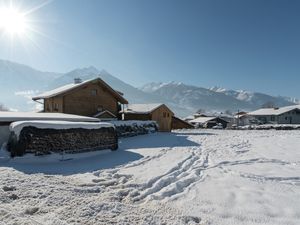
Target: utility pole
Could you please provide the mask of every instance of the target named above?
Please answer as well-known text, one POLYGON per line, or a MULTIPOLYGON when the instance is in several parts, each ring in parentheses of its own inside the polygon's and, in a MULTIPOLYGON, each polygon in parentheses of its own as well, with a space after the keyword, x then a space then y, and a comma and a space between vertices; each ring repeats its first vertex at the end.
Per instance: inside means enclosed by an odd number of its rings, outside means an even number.
POLYGON ((240 112, 238 108, 237 119, 237 127, 239 127, 239 112, 240 112))

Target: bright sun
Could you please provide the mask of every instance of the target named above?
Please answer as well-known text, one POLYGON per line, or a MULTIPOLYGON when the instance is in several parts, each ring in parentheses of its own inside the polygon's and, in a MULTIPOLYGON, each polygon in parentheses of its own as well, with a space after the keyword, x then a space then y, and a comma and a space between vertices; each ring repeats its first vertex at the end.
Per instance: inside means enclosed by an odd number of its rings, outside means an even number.
POLYGON ((27 20, 26 22, 26 17, 22 13, 15 9, 9 8, 4 8, 0 9, 0 31, 2 31, 6 32, 11 35, 16 35, 23 34, 26 30, 28 27, 27 20))

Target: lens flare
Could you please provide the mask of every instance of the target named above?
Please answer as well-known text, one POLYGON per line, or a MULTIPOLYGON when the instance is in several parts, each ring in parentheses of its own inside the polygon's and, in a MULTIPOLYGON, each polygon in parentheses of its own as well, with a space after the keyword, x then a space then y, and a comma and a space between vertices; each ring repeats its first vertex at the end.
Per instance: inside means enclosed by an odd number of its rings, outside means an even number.
POLYGON ((28 24, 25 16, 21 12, 16 9, 8 8, 4 8, 0 9, 0 31, 5 32, 11 35, 18 35, 23 34, 27 31, 28 27, 28 24))

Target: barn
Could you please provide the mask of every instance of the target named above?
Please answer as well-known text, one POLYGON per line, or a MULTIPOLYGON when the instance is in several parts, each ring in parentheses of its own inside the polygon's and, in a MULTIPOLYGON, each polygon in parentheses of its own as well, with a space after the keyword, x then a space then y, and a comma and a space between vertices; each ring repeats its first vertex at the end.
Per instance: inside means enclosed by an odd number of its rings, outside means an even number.
POLYGON ((100 78, 89 80, 83 82, 79 79, 75 79, 73 83, 48 91, 32 98, 33 100, 43 104, 43 112, 51 112, 71 114, 83 116, 96 117, 103 120, 114 119, 118 117, 118 114, 121 109, 123 104, 128 104, 128 101, 123 97, 121 93, 115 90, 106 83, 100 78))
POLYGON ((155 103, 153 104, 131 104, 125 105, 123 110, 120 111, 124 120, 144 120, 142 121, 151 120, 156 121, 159 127, 159 131, 166 132, 170 132, 172 128, 172 118, 175 114, 164 104, 159 103, 155 103))

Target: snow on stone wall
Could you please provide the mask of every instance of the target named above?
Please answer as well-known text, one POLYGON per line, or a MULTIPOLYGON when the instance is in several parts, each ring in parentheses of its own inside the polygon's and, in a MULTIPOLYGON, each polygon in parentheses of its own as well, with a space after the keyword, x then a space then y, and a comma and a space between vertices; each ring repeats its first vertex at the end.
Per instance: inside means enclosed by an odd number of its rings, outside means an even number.
POLYGON ((266 124, 262 125, 252 125, 242 126, 234 128, 234 129, 243 130, 300 130, 300 123, 299 125, 293 124, 266 124))
POLYGON ((133 120, 129 120, 127 121, 111 121, 109 122, 116 126, 115 127, 117 132, 118 137, 128 137, 146 134, 150 133, 157 132, 158 128, 158 126, 156 122, 154 121, 141 121, 133 120))
POLYGON ((42 155, 49 154, 53 152, 58 153, 75 153, 99 150, 106 149, 116 150, 118 147, 118 140, 114 126, 107 126, 101 127, 97 129, 77 128, 60 129, 46 128, 39 128, 32 126, 23 127, 18 136, 13 132, 11 134, 8 143, 8 150, 11 154, 11 156, 19 156, 23 155, 27 153, 32 153, 36 155, 42 155))
POLYGON ((6 126, 0 126, 0 149, 2 145, 6 142, 7 142, 7 141, 9 137, 10 131, 9 132, 9 127, 8 125, 6 126))

